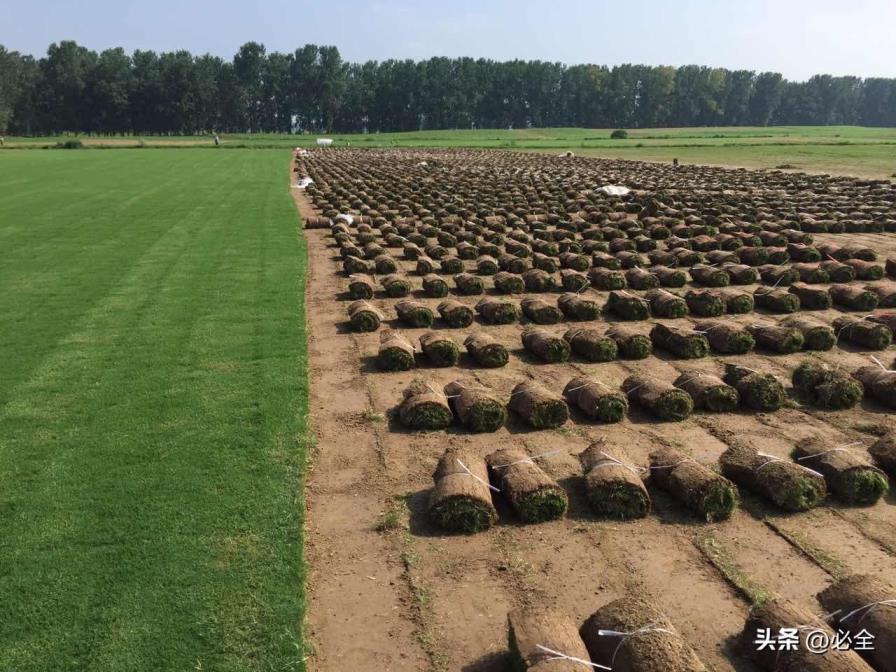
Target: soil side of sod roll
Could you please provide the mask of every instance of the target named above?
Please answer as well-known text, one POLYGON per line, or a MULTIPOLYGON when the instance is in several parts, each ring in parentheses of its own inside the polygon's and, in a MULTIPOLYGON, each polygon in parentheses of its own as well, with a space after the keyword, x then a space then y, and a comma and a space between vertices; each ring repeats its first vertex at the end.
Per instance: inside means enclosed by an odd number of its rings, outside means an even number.
POLYGON ((558 519, 564 516, 568 508, 568 500, 566 492, 533 461, 524 450, 513 448, 504 448, 489 454, 486 458, 492 480, 500 491, 500 495, 508 501, 522 522, 535 523, 558 519))
POLYGON ((625 416, 628 410, 628 402, 625 395, 596 380, 585 377, 575 377, 564 388, 563 394, 569 404, 577 407, 590 419, 608 423, 618 422, 625 416))
POLYGON ((415 350, 411 342, 399 333, 391 330, 385 330, 380 333, 380 342, 377 359, 378 366, 385 371, 405 371, 415 367, 415 350))
POLYGON ((832 326, 838 336, 838 338, 871 350, 884 350, 891 345, 893 338, 893 333, 886 325, 861 318, 855 318, 848 316, 842 316, 835 319, 832 326))
POLYGON ((781 289, 759 288, 753 293, 755 305, 766 309, 776 313, 792 313, 800 310, 800 300, 798 296, 789 292, 787 289, 781 289))
POLYGON ((691 647, 664 614, 644 599, 627 596, 608 603, 596 611, 584 622, 579 631, 593 662, 624 672, 706 672, 706 667, 691 647), (638 633, 634 634, 614 634, 610 633, 638 633))
POLYGON ((804 344, 804 336, 800 330, 780 324, 757 324, 748 325, 748 329, 753 336, 758 346, 782 354, 790 354, 801 350, 804 344))
POLYGON ((555 335, 544 329, 529 327, 524 330, 521 335, 521 340, 524 348, 544 362, 557 363, 568 361, 570 354, 570 345, 564 338, 555 335))
POLYGON ((650 337, 654 347, 664 350, 684 359, 693 359, 705 357, 709 352, 710 348, 707 339, 703 334, 677 327, 671 327, 661 323, 656 323, 651 330, 650 337))
POLYGON ((795 368, 792 377, 792 384, 801 397, 808 402, 825 409, 834 410, 840 410, 852 408, 863 399, 863 386, 843 370, 833 369, 819 360, 811 359, 802 362, 795 368))
POLYGON ((560 310, 555 306, 542 299, 533 297, 527 297, 521 303, 521 308, 524 315, 531 321, 537 324, 546 325, 551 325, 559 323, 563 316, 560 310))
POLYGON ((544 649, 549 649, 580 660, 590 661, 588 652, 573 621, 565 615, 537 604, 537 606, 512 610, 508 615, 508 646, 512 662, 512 670, 519 672, 561 672, 592 669, 586 665, 565 660, 557 660, 555 654, 544 649))
POLYGON ((830 292, 826 289, 819 287, 814 287, 801 283, 797 283, 788 287, 788 292, 797 296, 800 301, 800 306, 802 310, 828 310, 833 304, 830 292))
POLYGON ((815 317, 794 315, 785 318, 779 323, 782 326, 799 330, 804 340, 803 349, 817 351, 827 351, 833 348, 837 340, 835 332, 829 325, 815 317))
POLYGON ((634 375, 628 377, 623 383, 622 388, 629 400, 639 404, 660 420, 678 422, 688 418, 693 410, 693 401, 687 393, 667 383, 644 377, 634 375))
POLYGON ((885 370, 877 366, 866 366, 858 369, 852 374, 855 379, 862 383, 865 393, 884 405, 890 408, 896 409, 896 371, 885 370))
POLYGON ((622 291, 610 291, 604 311, 623 320, 633 321, 649 319, 651 315, 650 304, 642 298, 622 291))
POLYGON ((673 448, 663 447, 650 454, 650 480, 660 488, 668 492, 701 518, 709 522, 714 522, 728 519, 737 507, 738 503, 737 489, 731 481, 709 468, 697 462, 683 453, 673 448))
POLYGON ((442 320, 452 328, 463 328, 468 326, 473 323, 474 315, 473 310, 468 306, 454 299, 446 299, 438 304, 437 309, 442 320))
POLYGON ((623 325, 614 325, 606 331, 606 336, 610 337, 616 342, 621 356, 625 358, 634 360, 643 359, 651 355, 653 351, 653 346, 649 337, 623 325))
POLYGON ((832 622, 838 629, 849 633, 855 639, 864 630, 873 636, 874 645, 872 650, 858 651, 872 667, 880 672, 896 672, 896 619, 896 606, 892 602, 896 597, 896 587, 878 576, 857 574, 841 578, 818 594, 818 600, 827 612, 835 614, 832 622), (890 604, 880 604, 889 600, 890 604))
POLYGON ((734 322, 712 321, 695 323, 695 330, 705 336, 710 347, 713 351, 723 354, 743 354, 752 350, 755 345, 755 340, 751 333, 743 326, 734 322))
POLYGON ((423 353, 434 366, 443 367, 447 367, 456 365, 460 356, 460 349, 457 343, 448 335, 432 331, 423 334, 419 339, 423 353))
POLYGON ((725 412, 732 411, 739 406, 739 396, 736 389, 728 385, 716 376, 693 370, 684 370, 672 384, 688 393, 693 400, 695 408, 716 412, 725 412))
POLYGON ((572 352, 590 362, 603 362, 617 360, 619 353, 617 343, 611 337, 601 334, 597 329, 581 327, 573 327, 564 333, 563 337, 569 344, 572 352))
POLYGON ((586 494, 592 509, 599 515, 621 520, 641 518, 647 516, 651 508, 651 501, 643 480, 637 468, 633 465, 622 447, 609 447, 604 440, 593 443, 577 456, 583 469, 586 494))
POLYGON ((820 473, 824 476, 831 494, 839 500, 847 504, 864 506, 873 504, 888 492, 888 480, 883 472, 844 447, 833 445, 815 436, 798 442, 792 452, 792 457, 795 461, 820 473))
POLYGON ((821 630, 833 640, 834 634, 827 624, 810 611, 782 598, 775 598, 751 609, 740 638, 740 650, 762 669, 768 672, 872 672, 872 668, 865 663, 856 652, 830 649, 823 654, 813 653, 807 645, 807 636, 814 630, 821 630), (781 647, 760 647, 755 643, 760 640, 763 631, 768 631, 775 635, 783 628, 796 629, 799 641, 792 650, 785 650, 781 647))
POLYGON ((507 410, 505 402, 496 395, 492 390, 472 379, 460 379, 445 385, 444 392, 451 408, 461 425, 474 432, 493 432, 505 425, 507 418, 507 410))
POLYGON ((740 396, 741 402, 749 408, 762 412, 771 412, 779 410, 788 399, 783 385, 774 375, 756 371, 752 369, 734 364, 726 364, 723 379, 726 383, 736 388, 740 396))
POLYGON ((464 345, 470 355, 478 365, 489 368, 497 368, 505 366, 509 360, 509 353, 506 347, 490 335, 481 331, 468 335, 464 342, 464 345))
POLYGON ((404 390, 403 399, 398 409, 398 416, 401 423, 408 428, 419 430, 435 430, 448 428, 453 416, 447 399, 444 394, 433 386, 420 380, 415 380, 404 390))
POLYGON ((892 478, 896 478, 896 431, 891 431, 882 436, 869 448, 869 452, 877 466, 889 473, 892 478))
POLYGON ((563 397, 548 390, 534 381, 524 381, 514 387, 507 407, 515 413, 530 426, 536 429, 545 429, 558 427, 564 424, 569 418, 569 409, 563 397))
POLYGON ((497 522, 498 516, 492 500, 491 492, 488 486, 488 474, 486 462, 474 452, 460 447, 449 447, 440 459, 433 475, 434 487, 430 495, 428 508, 430 520, 438 527, 448 532, 469 534, 479 532, 487 529, 497 522))
POLYGON ((760 453, 750 447, 738 445, 729 448, 718 458, 722 474, 740 486, 750 491, 761 495, 786 511, 805 511, 821 504, 826 497, 827 489, 824 477, 820 474, 793 462, 760 453))
POLYGON ((878 295, 864 288, 851 285, 834 285, 829 288, 829 292, 833 303, 838 306, 852 310, 867 312, 871 311, 877 308, 879 300, 878 295))

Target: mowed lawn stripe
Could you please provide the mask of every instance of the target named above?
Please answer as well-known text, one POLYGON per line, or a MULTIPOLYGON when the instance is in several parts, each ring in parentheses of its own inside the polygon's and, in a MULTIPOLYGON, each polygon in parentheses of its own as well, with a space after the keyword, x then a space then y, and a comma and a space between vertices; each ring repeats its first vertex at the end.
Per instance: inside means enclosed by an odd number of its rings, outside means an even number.
MULTIPOLYGON (((302 613, 301 496, 306 379, 302 302, 304 253, 285 182, 289 155, 278 151, 217 152, 189 150, 153 152, 78 152, 80 162, 114 163, 114 172, 86 170, 73 180, 105 177, 101 188, 111 202, 132 199, 123 227, 133 230, 133 252, 124 270, 104 264, 94 272, 116 275, 107 292, 99 281, 96 296, 81 297, 85 310, 52 343, 41 342, 48 310, 20 320, 14 338, 17 349, 48 350, 10 394, 0 416, 0 657, 10 669, 295 669, 302 656, 297 635, 302 613), (140 185, 159 193, 140 199, 140 185)), ((78 252, 59 242, 59 263, 81 264, 78 252)), ((51 171, 58 152, 32 154, 51 171)), ((62 208, 52 221, 81 217, 62 208)), ((83 229, 95 226, 89 217, 78 222, 83 229)))

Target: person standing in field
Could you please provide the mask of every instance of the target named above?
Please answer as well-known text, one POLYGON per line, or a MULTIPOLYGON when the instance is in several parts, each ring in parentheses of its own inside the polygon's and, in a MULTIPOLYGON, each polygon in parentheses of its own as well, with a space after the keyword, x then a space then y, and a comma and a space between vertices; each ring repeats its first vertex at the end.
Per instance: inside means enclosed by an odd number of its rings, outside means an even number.
POLYGON ((220 142, 220 139, 217 133, 214 136, 214 142, 215 146, 219 146, 220 142))

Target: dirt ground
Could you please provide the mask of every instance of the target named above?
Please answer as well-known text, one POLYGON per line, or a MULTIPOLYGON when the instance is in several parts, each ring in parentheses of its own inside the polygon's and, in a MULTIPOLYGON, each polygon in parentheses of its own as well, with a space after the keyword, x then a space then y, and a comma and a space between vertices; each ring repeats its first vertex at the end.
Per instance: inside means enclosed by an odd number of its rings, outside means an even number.
MULTIPOLYGON (((384 373, 374 365, 380 334, 353 334, 346 326, 345 280, 335 245, 327 230, 304 230, 310 255, 307 295, 311 392, 310 419, 317 441, 307 485, 308 636, 313 670, 503 670, 507 664, 507 612, 516 606, 542 604, 558 607, 580 623, 601 605, 629 593, 645 596, 663 610, 712 671, 757 669, 733 647, 756 593, 775 592, 821 614, 815 595, 839 575, 871 571, 896 582, 896 497, 892 494, 870 508, 849 508, 832 501, 805 514, 783 514, 741 489, 742 505, 730 520, 714 524, 702 523, 661 491, 650 489, 655 511, 643 520, 621 523, 595 518, 585 500, 577 454, 599 437, 625 447, 633 461, 643 466, 657 445, 681 446, 703 463, 714 464, 730 442, 739 441, 786 459, 795 440, 817 434, 834 446, 860 442, 866 447, 887 429, 896 427, 892 413, 870 400, 849 411, 821 411, 792 402, 776 413, 695 413, 685 422, 659 424, 635 406, 621 424, 598 425, 573 412, 571 420, 558 430, 530 431, 513 418, 495 434, 468 434, 451 428, 444 432, 408 432, 390 418, 408 382, 422 375, 436 387, 469 375, 507 396, 519 381, 532 377, 557 392, 574 376, 587 373, 617 388, 630 373, 642 373, 670 381, 685 367, 718 373, 729 360, 788 379, 795 365, 810 355, 851 370, 870 363, 869 353, 843 345, 821 354, 771 355, 761 350, 742 356, 712 356, 692 361, 676 360, 659 351, 643 361, 543 364, 530 357, 519 344, 520 325, 493 326, 476 323, 467 329, 449 329, 437 319, 434 329, 446 329, 460 344, 469 332, 482 328, 513 349, 508 366, 498 369, 476 369, 463 356, 458 367, 384 373), (522 526, 505 510, 492 530, 472 536, 446 536, 428 524, 426 506, 436 462, 448 445, 469 445, 484 455, 499 447, 516 446, 533 455, 559 450, 537 462, 568 491, 571 506, 565 520, 522 526)), ((856 234, 849 241, 868 245, 883 254, 896 252, 896 234, 856 234)), ((292 191, 302 217, 316 214, 298 189, 292 191)), ((391 319, 394 300, 378 296, 373 301, 391 319)), ((427 330, 400 328, 413 343, 427 330)), ((413 297, 435 308, 439 301, 415 292, 413 297)), ((813 314, 830 320, 841 313, 834 310, 813 314)), ((843 236, 817 235, 816 241, 844 240, 843 236)), ((730 318, 755 323, 757 313, 730 318)), ((480 297, 453 297, 472 306, 480 297)), ((646 333, 651 323, 629 323, 646 333)), ((562 334, 564 325, 549 328, 562 334)))

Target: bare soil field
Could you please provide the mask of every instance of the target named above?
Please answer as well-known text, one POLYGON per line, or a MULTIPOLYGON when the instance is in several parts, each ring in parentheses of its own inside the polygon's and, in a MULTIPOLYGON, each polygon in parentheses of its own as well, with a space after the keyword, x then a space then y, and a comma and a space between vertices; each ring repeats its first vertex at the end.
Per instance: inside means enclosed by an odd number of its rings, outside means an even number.
MULTIPOLYGON (((782 603, 815 615, 828 614, 816 596, 834 582, 854 574, 869 574, 896 585, 896 498, 882 486, 893 467, 868 450, 895 429, 892 394, 850 377, 862 367, 874 367, 893 389, 894 350, 885 316, 893 302, 896 249, 896 188, 887 182, 768 172, 480 151, 392 151, 326 150, 297 154, 293 179, 313 178, 311 187, 293 190, 310 251, 307 295, 311 392, 310 421, 318 440, 307 485, 308 630, 314 670, 503 670, 512 667, 523 639, 508 643, 508 613, 553 613, 579 627, 597 610, 620 598, 638 598, 665 616, 677 641, 711 671, 775 669, 740 642, 751 607, 782 603), (489 467, 495 523, 474 534, 453 533, 436 524, 431 509, 434 469, 449 449, 489 467), (622 399, 626 410, 617 422, 595 421, 591 407, 568 396, 568 416, 537 430, 514 400, 521 382, 535 382, 556 398, 577 377, 622 399), (626 469, 645 482, 650 511, 627 520, 597 512, 578 456, 595 443, 623 482, 626 469), (498 449, 515 450, 528 474, 564 503, 543 522, 527 523, 507 463, 496 463, 498 449), (495 431, 474 432, 462 423, 456 399, 478 385, 512 409, 495 431), (650 338, 652 352, 638 360, 618 352, 622 338, 597 362, 575 346, 576 329, 597 340, 616 327, 650 338), (432 408, 451 407, 448 427, 421 431, 407 426, 415 416, 400 404, 407 388, 422 383, 432 408), (756 483, 777 468, 789 484, 813 481, 821 498, 801 506, 781 507, 784 484, 764 489, 756 483), (462 345, 469 334, 487 334, 508 350, 506 365, 485 368, 462 345), (786 396, 758 410, 730 365, 770 385, 779 380, 786 396), (358 332, 349 320, 350 284, 381 316, 376 330, 358 332), (420 345, 427 332, 454 340, 461 354, 455 363, 436 366, 420 345), (733 406, 713 412, 689 384, 704 379, 734 398, 733 406), (698 476, 737 494, 737 505, 701 499, 687 483, 698 476), (483 298, 512 303, 507 324, 491 323, 475 309, 483 298), (437 309, 447 298, 474 309, 471 323, 453 327, 437 309), (678 422, 644 389, 689 397, 678 422), (720 466, 720 457, 738 452, 759 461, 746 475, 720 466), (517 293, 501 293, 494 285, 496 267, 527 285, 517 293), (398 312, 401 300, 422 303, 434 316, 431 326, 413 326, 422 309, 398 312), (520 338, 529 329, 544 329, 555 341, 544 351, 520 338), (742 339, 744 353, 723 352, 715 329, 742 339), (821 376, 795 390, 792 375, 805 362, 821 376), (867 475, 870 491, 837 480, 846 471, 867 475), (573 313, 577 300, 596 303, 601 313, 573 313), (398 350, 380 352, 384 332, 398 338, 398 350), (447 284, 447 296, 437 297, 431 272, 447 284), (601 185, 624 185, 625 195, 604 194, 601 185), (410 344, 410 360, 391 357, 410 344)), ((589 646, 594 663, 612 666, 633 653, 649 633, 622 638, 618 660, 600 659, 589 646)), ((463 467, 470 491, 487 487, 472 463, 463 467)), ((843 653, 842 669, 872 669, 854 653, 843 653)))

